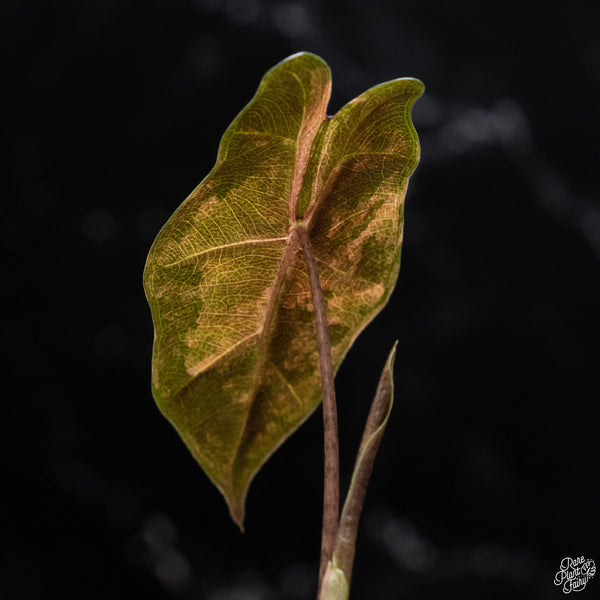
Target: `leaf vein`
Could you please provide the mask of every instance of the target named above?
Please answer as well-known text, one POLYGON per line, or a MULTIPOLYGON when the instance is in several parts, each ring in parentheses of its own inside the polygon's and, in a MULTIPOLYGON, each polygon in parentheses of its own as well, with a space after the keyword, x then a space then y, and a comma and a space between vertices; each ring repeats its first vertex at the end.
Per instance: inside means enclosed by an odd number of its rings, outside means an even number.
POLYGON ((226 249, 248 245, 259 245, 265 243, 271 243, 289 240, 289 236, 282 236, 284 237, 271 238, 240 240, 242 241, 211 247, 201 251, 184 257, 172 263, 165 264, 160 266, 167 268, 178 265, 192 260, 206 254, 226 249))

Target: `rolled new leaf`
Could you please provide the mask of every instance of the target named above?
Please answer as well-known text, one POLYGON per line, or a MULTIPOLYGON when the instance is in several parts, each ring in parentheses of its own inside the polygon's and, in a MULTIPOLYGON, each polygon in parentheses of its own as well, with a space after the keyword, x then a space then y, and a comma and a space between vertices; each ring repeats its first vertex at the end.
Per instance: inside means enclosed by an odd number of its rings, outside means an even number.
MULTIPOLYGON (((368 484, 377 452, 385 430, 393 404, 393 368, 397 344, 397 340, 389 354, 384 368, 381 374, 378 386, 369 414, 357 456, 349 490, 343 507, 332 560, 333 565, 344 574, 345 580, 349 588, 351 578, 359 520, 363 505, 368 484)), ((323 599, 329 598, 322 595, 323 599)), ((336 580, 340 577, 338 573, 336 580)))

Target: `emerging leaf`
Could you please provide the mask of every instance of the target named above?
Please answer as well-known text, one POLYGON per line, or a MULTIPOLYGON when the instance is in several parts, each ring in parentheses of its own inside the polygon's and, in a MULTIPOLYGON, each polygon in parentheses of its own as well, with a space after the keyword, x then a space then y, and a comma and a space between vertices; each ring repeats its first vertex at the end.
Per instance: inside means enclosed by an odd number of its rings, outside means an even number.
POLYGON ((359 521, 364 502, 366 491, 377 452, 390 416, 393 403, 393 368, 396 352, 397 340, 389 354, 380 378, 377 389, 369 414, 357 456, 350 485, 341 515, 337 536, 332 558, 332 562, 344 576, 344 580, 348 585, 351 579, 359 521))
POLYGON ((155 327, 151 383, 155 400, 211 480, 225 496, 233 519, 243 526, 245 498, 252 478, 275 449, 310 415, 320 402, 320 379, 309 281, 299 245, 298 227, 308 228, 319 268, 326 305, 335 370, 360 332, 384 306, 396 282, 400 261, 404 198, 409 177, 419 161, 419 144, 410 117, 411 106, 424 89, 416 79, 399 79, 376 86, 349 103, 332 118, 325 115, 330 93, 330 71, 323 59, 303 52, 279 63, 265 75, 253 99, 230 125, 221 141, 215 166, 163 227, 150 250, 144 273, 144 285, 155 327))

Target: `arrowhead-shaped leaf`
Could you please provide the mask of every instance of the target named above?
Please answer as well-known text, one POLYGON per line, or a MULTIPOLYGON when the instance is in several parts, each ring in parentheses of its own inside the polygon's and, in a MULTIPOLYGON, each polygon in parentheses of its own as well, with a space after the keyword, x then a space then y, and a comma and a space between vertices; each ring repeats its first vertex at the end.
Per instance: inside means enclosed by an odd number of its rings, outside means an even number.
POLYGON ((155 335, 152 366, 153 396, 164 415, 172 423, 202 468, 226 498, 233 519, 242 527, 246 493, 253 476, 278 446, 307 418, 320 402, 320 380, 310 287, 298 238, 299 226, 309 230, 325 296, 334 367, 338 367, 359 333, 385 304, 396 281, 400 262, 404 200, 408 179, 418 162, 420 146, 410 118, 411 107, 424 88, 416 79, 397 79, 370 89, 349 103, 331 118, 325 115, 330 93, 330 71, 322 58, 302 52, 278 64, 265 75, 254 98, 231 124, 222 138, 215 166, 163 227, 150 250, 144 273, 144 286, 153 316, 155 335))

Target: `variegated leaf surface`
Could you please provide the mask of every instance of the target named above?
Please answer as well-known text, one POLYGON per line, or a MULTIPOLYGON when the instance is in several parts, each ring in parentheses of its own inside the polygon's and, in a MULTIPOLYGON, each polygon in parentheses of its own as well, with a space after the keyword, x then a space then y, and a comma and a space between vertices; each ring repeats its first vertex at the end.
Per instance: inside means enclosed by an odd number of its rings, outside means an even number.
POLYGON ((330 118, 326 114, 331 84, 330 70, 324 61, 311 53, 299 53, 278 64, 266 73, 253 99, 234 120, 222 138, 214 168, 167 221, 151 247, 144 270, 144 288, 151 309, 155 331, 152 364, 152 393, 162 413, 172 423, 199 464, 225 497, 233 519, 242 527, 246 494, 252 478, 275 449, 313 412, 320 402, 320 380, 310 288, 297 228, 308 227, 325 297, 334 366, 336 371, 357 336, 387 302, 398 276, 402 238, 404 201, 408 180, 419 160, 419 144, 410 116, 412 105, 424 90, 420 81, 408 78, 393 80, 369 89, 330 118))

